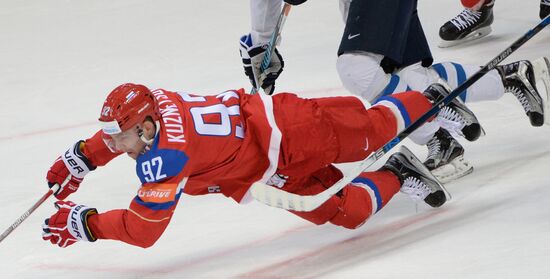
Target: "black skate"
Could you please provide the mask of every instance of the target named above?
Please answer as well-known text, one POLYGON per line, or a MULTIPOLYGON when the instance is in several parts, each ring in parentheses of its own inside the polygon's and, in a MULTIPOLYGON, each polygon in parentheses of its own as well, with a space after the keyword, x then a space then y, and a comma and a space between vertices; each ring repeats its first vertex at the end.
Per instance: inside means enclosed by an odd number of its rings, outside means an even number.
POLYGON ((519 101, 530 120, 532 126, 542 126, 544 123, 545 102, 537 91, 535 74, 533 65, 529 61, 523 60, 496 67, 502 79, 505 91, 514 95, 519 101))
MULTIPOLYGON (((535 76, 535 80, 537 81, 537 87, 539 95, 542 97, 545 113, 550 111, 550 61, 546 57, 542 57, 531 61, 531 62, 535 76)), ((550 125, 550 114, 546 113, 544 115, 544 121, 546 125, 550 125)))
POLYGON ((399 179, 401 183, 401 189, 400 191, 410 196, 413 200, 418 201, 422 200, 432 207, 440 207, 447 201, 446 192, 442 185, 418 159, 410 150, 403 146, 402 145, 400 152, 394 153, 382 168, 382 170, 389 170, 395 174, 399 179))
MULTIPOLYGON (((464 103, 459 98, 455 98, 446 106, 441 109, 436 118, 438 122, 440 122, 441 126, 452 133, 462 136, 469 141, 475 141, 484 133, 476 117, 472 111, 468 109, 464 103)), ((446 97, 450 93, 450 89, 442 84, 436 83, 431 85, 425 90, 423 94, 434 103, 435 103, 446 97)))
POLYGON ((491 1, 486 3, 477 11, 469 9, 465 9, 459 14, 442 26, 439 31, 439 35, 442 40, 438 46, 442 48, 457 45, 469 41, 481 38, 491 33, 491 25, 494 19, 493 13, 492 9, 495 1, 491 1))
POLYGON ((540 11, 539 15, 541 19, 543 19, 550 14, 550 0, 541 0, 540 7, 540 11))
POLYGON ((473 167, 464 157, 464 148, 444 129, 440 128, 434 135, 427 144, 428 150, 428 155, 424 164, 441 183, 446 183, 464 176, 473 172, 473 167))

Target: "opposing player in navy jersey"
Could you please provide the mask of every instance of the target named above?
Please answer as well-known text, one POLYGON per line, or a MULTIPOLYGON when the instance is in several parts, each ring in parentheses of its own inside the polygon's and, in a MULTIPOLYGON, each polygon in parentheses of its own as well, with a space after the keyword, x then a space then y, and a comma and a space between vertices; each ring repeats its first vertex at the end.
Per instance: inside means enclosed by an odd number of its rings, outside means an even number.
MULTIPOLYGON (((390 0, 384 1, 366 0, 360 1, 340 0, 340 9, 346 25, 340 42, 336 67, 344 87, 352 93, 373 102, 382 96, 410 89, 422 91, 432 83, 442 80, 448 83, 451 88, 455 88, 473 74, 479 70, 479 66, 447 62, 432 64, 433 60, 417 11, 417 0, 390 0)), ((409 136, 414 142, 428 147, 428 154, 425 164, 441 181, 449 181, 473 172, 473 167, 464 157, 464 148, 451 134, 463 136, 470 141, 476 140, 483 132, 474 113, 467 109, 456 111, 449 108, 441 114, 443 122, 432 122, 422 127, 409 136)), ((497 67, 496 70, 491 71, 460 95, 461 101, 470 102, 500 99, 506 91, 517 98, 533 126, 541 126, 544 122, 544 108, 548 93, 540 95, 536 86, 536 80, 546 80, 545 85, 549 84, 548 69, 548 61, 544 59, 535 62, 524 60, 497 67)), ((246 74, 254 85, 253 73, 258 71, 268 42, 274 29, 283 0, 251 0, 252 31, 240 39, 240 50, 246 74)), ((271 64, 267 70, 258 77, 260 84, 268 93, 272 92, 277 78, 282 72, 284 65, 281 53, 276 47, 271 64)), ((305 0, 284 0, 288 3, 295 5, 305 2, 305 0)))

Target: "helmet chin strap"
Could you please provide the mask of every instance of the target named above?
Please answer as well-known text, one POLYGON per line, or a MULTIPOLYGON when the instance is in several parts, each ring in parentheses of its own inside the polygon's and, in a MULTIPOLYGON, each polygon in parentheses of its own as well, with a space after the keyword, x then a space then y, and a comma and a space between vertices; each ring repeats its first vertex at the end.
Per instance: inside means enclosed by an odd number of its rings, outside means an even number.
POLYGON ((155 131, 154 135, 151 139, 147 139, 145 136, 143 129, 139 129, 138 131, 138 135, 139 135, 141 140, 146 144, 144 151, 144 152, 149 151, 152 144, 153 144, 154 140, 160 129, 159 130, 160 125, 159 121, 156 121, 154 122, 155 126, 155 131))

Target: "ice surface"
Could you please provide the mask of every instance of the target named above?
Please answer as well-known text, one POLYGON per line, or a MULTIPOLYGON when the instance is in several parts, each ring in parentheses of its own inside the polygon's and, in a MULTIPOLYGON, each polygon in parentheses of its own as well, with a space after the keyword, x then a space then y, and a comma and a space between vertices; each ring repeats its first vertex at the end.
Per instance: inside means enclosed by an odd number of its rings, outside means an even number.
MULTIPOLYGON (((475 168, 474 174, 446 186, 455 198, 441 209, 433 210, 415 205, 399 193, 387 207, 359 229, 351 231, 328 225, 316 227, 284 211, 255 203, 243 206, 220 196, 196 197, 184 196, 169 227, 155 246, 146 250, 113 241, 78 243, 63 250, 42 241, 40 225, 53 212, 52 199, 42 206, 11 235, 0 244, 0 278, 413 278, 548 278, 550 254, 550 127, 532 128, 515 98, 506 96, 499 101, 471 104, 488 134, 475 143, 464 142, 467 157, 475 168)), ((123 82, 139 82, 154 87, 210 94, 233 88, 249 87, 238 54, 238 38, 249 30, 248 1, 45 0, 37 1, 4 1, 0 2, 0 142, 2 189, 0 200, 0 231, 6 229, 46 191, 45 174, 52 161, 76 140, 89 136, 98 128, 95 124, 103 99, 112 88, 123 82)), ((336 52, 343 27, 336 0, 330 1, 310 1, 292 9, 284 29, 281 50, 286 62, 285 71, 277 83, 277 90, 297 92, 303 96, 346 95, 335 70, 336 52)), ((437 49, 438 27, 461 10, 459 0, 424 0, 419 2, 419 12, 437 60, 483 65, 538 22, 538 1, 496 1, 494 33, 476 43, 448 49, 437 49)), ((101 211, 127 207, 138 186, 132 160, 123 156, 104 168, 89 175, 71 200, 96 207, 101 211)), ((545 30, 506 61, 550 55, 550 30, 545 30)), ((423 158, 426 150, 407 141, 408 145, 423 158)))

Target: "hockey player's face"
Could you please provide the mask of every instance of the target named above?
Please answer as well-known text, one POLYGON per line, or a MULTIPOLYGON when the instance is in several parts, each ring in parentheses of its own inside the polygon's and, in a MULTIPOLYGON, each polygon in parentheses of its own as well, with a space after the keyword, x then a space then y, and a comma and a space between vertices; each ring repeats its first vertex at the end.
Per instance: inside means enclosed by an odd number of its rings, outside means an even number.
POLYGON ((140 139, 139 132, 139 127, 137 124, 136 126, 121 133, 117 134, 111 135, 115 149, 120 152, 124 152, 128 154, 131 158, 136 159, 145 149, 145 143, 140 139))

